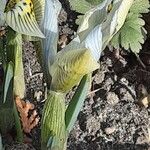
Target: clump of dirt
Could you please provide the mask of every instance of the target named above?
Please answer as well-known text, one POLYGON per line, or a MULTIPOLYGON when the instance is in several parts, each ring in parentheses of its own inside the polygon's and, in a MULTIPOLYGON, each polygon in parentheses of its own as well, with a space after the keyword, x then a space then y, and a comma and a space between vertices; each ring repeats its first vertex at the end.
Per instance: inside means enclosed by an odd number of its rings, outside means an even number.
POLYGON ((32 145, 26 144, 20 144, 16 143, 15 145, 15 143, 11 146, 6 147, 6 150, 35 150, 35 149, 32 145))

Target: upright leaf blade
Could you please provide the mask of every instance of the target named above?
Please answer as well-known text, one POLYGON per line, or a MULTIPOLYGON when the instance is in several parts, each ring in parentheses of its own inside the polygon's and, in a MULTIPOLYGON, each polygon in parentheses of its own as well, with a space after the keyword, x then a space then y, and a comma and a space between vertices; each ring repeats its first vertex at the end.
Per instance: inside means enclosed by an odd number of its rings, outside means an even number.
POLYGON ((3 103, 7 102, 6 101, 6 97, 8 93, 8 90, 10 86, 11 81, 13 78, 14 73, 13 68, 13 63, 11 62, 9 62, 6 70, 6 73, 4 86, 4 90, 3 95, 4 93, 3 99, 3 103))
POLYGON ((14 94, 20 97, 21 98, 23 98, 25 93, 25 87, 24 72, 22 58, 22 35, 19 33, 17 33, 10 28, 8 29, 7 42, 7 55, 8 61, 13 61, 14 65, 14 94))
POLYGON ((22 38, 21 34, 17 34, 16 39, 15 37, 16 43, 16 44, 14 48, 16 49, 14 49, 15 53, 15 60, 14 75, 14 91, 15 95, 19 96, 20 98, 24 98, 25 90, 25 84, 24 73, 23 62, 22 57, 23 59, 22 52, 22 38))
POLYGON ((77 117, 83 105, 85 99, 89 91, 91 84, 91 74, 87 75, 85 75, 82 79, 76 91, 67 108, 65 114, 66 129, 68 133, 72 130, 73 127, 75 122, 77 119, 77 117))
POLYGON ((0 150, 3 150, 3 147, 1 133, 0 136, 0 150))
POLYGON ((1 0, 0 3, 0 27, 3 26, 4 26, 5 22, 4 12, 6 4, 7 1, 5 0, 1 0))
POLYGON ((21 124, 20 119, 16 106, 16 105, 15 103, 13 109, 14 119, 16 131, 17 136, 16 137, 16 141, 20 143, 23 143, 23 132, 21 124))
MULTIPOLYGON (((8 79, 10 80, 8 88, 5 88, 5 83, 4 81, 3 94, 0 96, 3 97, 3 98, 0 99, 0 114, 4 114, 2 115, 0 115, 0 130, 3 135, 7 134, 9 130, 11 130, 14 124, 13 108, 14 104, 13 97, 14 99, 13 90, 13 78, 10 79, 12 80, 8 79), (5 98, 5 102, 4 100, 4 94, 6 94, 5 98), (5 93, 4 91, 5 89, 5 93)), ((13 76, 13 66, 11 61, 9 64, 8 62, 9 66, 6 70, 9 70, 11 72, 11 76, 13 76), (11 69, 8 69, 9 68, 11 69)), ((7 80, 6 77, 5 80, 7 80)), ((6 73, 7 75, 7 72, 6 73)))

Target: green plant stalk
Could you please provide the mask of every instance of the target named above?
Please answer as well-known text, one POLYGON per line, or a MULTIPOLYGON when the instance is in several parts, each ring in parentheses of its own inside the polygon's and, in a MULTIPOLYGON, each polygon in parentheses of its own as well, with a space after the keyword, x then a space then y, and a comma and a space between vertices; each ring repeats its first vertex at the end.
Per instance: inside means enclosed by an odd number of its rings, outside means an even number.
POLYGON ((62 149, 64 146, 66 141, 65 126, 65 101, 64 96, 66 96, 62 93, 51 91, 49 91, 48 97, 44 106, 44 108, 42 116, 41 131, 41 148, 42 150, 46 150, 49 148, 52 150, 54 150, 56 147, 58 150, 62 150, 62 149), (50 144, 47 144, 48 143, 50 144))
POLYGON ((3 150, 3 147, 1 133, 0 136, 0 150, 3 150))
MULTIPOLYGON (((15 96, 19 96, 22 99, 24 97, 25 89, 24 72, 23 68, 22 55, 22 36, 21 34, 17 34, 16 38, 15 41, 16 39, 15 52, 15 58, 14 75, 14 92, 15 96)), ((20 120, 17 109, 15 103, 14 105, 14 109, 13 109, 15 121, 15 125, 17 133, 17 137, 16 140, 21 143, 23 142, 23 133, 20 120)))
POLYGON ((23 143, 23 133, 20 121, 20 117, 19 117, 17 109, 15 103, 13 109, 15 124, 15 126, 17 134, 16 141, 20 143, 23 143))
POLYGON ((24 73, 23 65, 22 54, 22 36, 21 34, 17 34, 14 42, 15 42, 14 52, 16 53, 14 53, 15 57, 14 55, 15 59, 14 74, 14 92, 15 96, 19 96, 22 99, 24 96, 25 92, 25 88, 24 73))
POLYGON ((11 62, 9 62, 6 67, 5 72, 4 79, 2 87, 2 92, 0 96, 1 96, 0 103, 0 114, 4 114, 2 115, 0 115, 0 126, 1 134, 5 135, 13 126, 14 125, 13 108, 14 103, 13 100, 13 63, 11 62), (5 102, 4 99, 4 94, 5 96, 5 102), (6 81, 10 80, 9 81, 9 82, 6 81))
POLYGON ((76 120, 77 120, 77 117, 83 105, 85 99, 88 93, 91 86, 91 74, 87 74, 89 75, 85 75, 82 79, 76 91, 67 108, 65 113, 65 117, 66 127, 67 133, 71 133, 70 132, 72 129, 76 120))
POLYGON ((25 91, 25 87, 24 72, 22 58, 22 35, 18 33, 17 33, 11 29, 9 27, 8 32, 7 41, 8 39, 7 46, 7 56, 8 54, 7 60, 8 62, 11 61, 14 63, 14 94, 15 96, 19 96, 22 99, 24 97, 25 91))
MULTIPOLYGON (((18 97, 22 98, 24 97, 25 89, 24 73, 23 69, 22 56, 22 35, 17 33, 11 29, 9 27, 8 34, 8 41, 7 46, 8 58, 6 59, 11 60, 12 60, 15 65, 14 66, 14 79, 13 84, 14 92, 14 96, 20 96, 18 97)), ((15 123, 17 134, 17 138, 16 138, 18 142, 23 142, 23 135, 21 127, 21 125, 18 113, 16 107, 15 102, 14 104, 13 111, 14 115, 15 123)))
POLYGON ((14 67, 13 62, 9 62, 5 71, 6 72, 5 77, 5 79, 3 87, 3 103, 5 103, 6 102, 7 94, 10 94, 8 93, 9 91, 10 85, 13 78, 14 72, 13 71, 14 67))

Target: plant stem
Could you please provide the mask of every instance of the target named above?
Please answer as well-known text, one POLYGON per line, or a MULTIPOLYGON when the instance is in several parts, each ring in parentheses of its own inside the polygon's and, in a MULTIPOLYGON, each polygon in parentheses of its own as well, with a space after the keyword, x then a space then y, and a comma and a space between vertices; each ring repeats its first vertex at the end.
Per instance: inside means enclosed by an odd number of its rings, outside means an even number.
POLYGON ((16 104, 14 101, 14 108, 13 109, 15 121, 15 125, 17 133, 16 141, 20 143, 23 143, 23 133, 21 125, 20 120, 16 106, 16 104))

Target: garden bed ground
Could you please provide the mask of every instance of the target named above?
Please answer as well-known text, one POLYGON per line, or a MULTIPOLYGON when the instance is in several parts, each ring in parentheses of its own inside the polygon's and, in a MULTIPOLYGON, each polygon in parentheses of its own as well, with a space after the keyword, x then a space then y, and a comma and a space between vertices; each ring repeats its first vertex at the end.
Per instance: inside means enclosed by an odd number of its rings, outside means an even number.
MULTIPOLYGON (((100 60, 101 66, 98 71, 94 72, 91 90, 86 99, 83 108, 78 117, 78 119, 68 139, 68 150, 150 150, 149 142, 150 144, 150 108, 147 102, 148 95, 146 94, 150 92, 150 37, 146 41, 140 54, 140 58, 145 65, 145 69, 134 54, 121 50, 118 51, 111 48, 106 48, 100 60)), ((43 75, 41 68, 37 60, 35 51, 32 43, 24 43, 24 59, 25 77, 27 90, 26 99, 34 103, 39 114, 41 116, 43 106, 45 97, 44 96, 45 89, 43 75)), ((77 29, 77 25, 75 23, 78 13, 71 11, 67 0, 59 0, 62 4, 63 8, 59 17, 59 23, 60 39, 58 45, 60 49, 73 38, 74 34, 77 29)), ((19 145, 15 145, 8 148, 8 150, 21 150, 34 149, 39 150, 40 144, 40 125, 32 130, 31 134, 27 135, 32 140, 31 145, 35 148, 19 145)), ((150 14, 145 16, 146 26, 150 30, 150 14)), ((68 101, 71 96, 72 91, 67 95, 68 101)))

